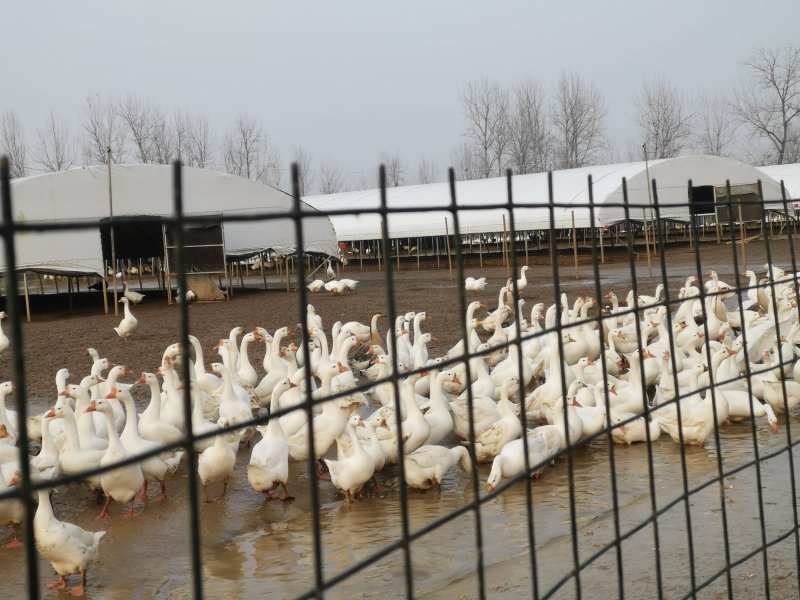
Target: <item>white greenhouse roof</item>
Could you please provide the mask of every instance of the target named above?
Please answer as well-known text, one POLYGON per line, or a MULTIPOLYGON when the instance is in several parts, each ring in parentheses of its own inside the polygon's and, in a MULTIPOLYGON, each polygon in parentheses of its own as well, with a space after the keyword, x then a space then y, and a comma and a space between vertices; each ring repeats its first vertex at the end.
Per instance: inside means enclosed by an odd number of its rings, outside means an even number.
POLYGON ((787 198, 800 202, 800 163, 791 163, 793 164, 774 165, 770 166, 758 167, 759 170, 776 181, 779 185, 782 180, 786 190, 787 198))
MULTIPOLYGON (((661 217, 688 220, 688 181, 697 186, 724 187, 727 180, 733 185, 755 184, 761 178, 766 199, 780 199, 780 185, 751 166, 731 159, 709 156, 683 156, 672 159, 589 167, 553 172, 554 203, 564 205, 554 208, 555 228, 570 228, 574 217, 576 227, 590 227, 588 175, 592 176, 596 227, 624 219, 622 180, 627 179, 628 196, 630 205, 650 205, 647 178, 656 179, 661 217)), ((506 177, 455 182, 461 234, 498 232, 503 230, 503 215, 508 228, 508 210, 500 206, 508 202, 506 177), (499 205, 495 208, 468 210, 479 205, 499 205)), ((519 231, 549 228, 548 177, 546 173, 513 176, 512 184, 514 202, 515 229, 519 231)), ((388 218, 389 237, 394 238, 443 235, 453 232, 453 217, 447 210, 426 212, 408 212, 391 214, 388 218)), ((448 207, 451 201, 448 182, 388 188, 387 203, 389 208, 448 207)), ((303 199, 319 211, 373 209, 380 207, 380 190, 368 190, 307 197, 303 199)), ((381 238, 381 217, 377 214, 331 215, 339 240, 363 240, 381 238)), ((631 219, 641 219, 643 208, 630 209, 631 219)))
MULTIPOLYGON (((109 186, 107 166, 94 166, 12 180, 11 191, 15 220, 26 222, 59 222, 69 220, 87 220, 98 222, 109 217, 109 186)), ((188 215, 212 214, 225 216, 290 211, 294 204, 290 195, 257 182, 222 173, 194 168, 184 167, 182 172, 184 213, 188 215)), ((80 273, 104 273, 100 227, 90 229, 17 234, 16 249, 18 269, 80 273)), ((137 164, 133 165, 112 165, 111 172, 114 217, 127 216, 173 216, 173 182, 172 167, 168 165, 137 164)), ((295 226, 288 218, 246 222, 226 222, 223 226, 226 254, 236 256, 248 255, 267 250, 282 254, 295 252, 295 226)), ((335 232, 328 217, 322 216, 304 219, 304 251, 336 256, 338 251, 335 232)), ((0 252, 0 269, 6 269, 6 253, 0 252)))

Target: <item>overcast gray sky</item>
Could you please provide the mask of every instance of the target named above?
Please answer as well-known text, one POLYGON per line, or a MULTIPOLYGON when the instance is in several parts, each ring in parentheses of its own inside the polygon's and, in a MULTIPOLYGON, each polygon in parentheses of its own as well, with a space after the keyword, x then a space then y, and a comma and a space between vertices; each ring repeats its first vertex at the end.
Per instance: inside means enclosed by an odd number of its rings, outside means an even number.
POLYGON ((717 89, 726 94, 745 74, 741 65, 758 45, 800 44, 800 0, 755 3, 751 0, 595 1, 547 2, 539 1, 263 2, 161 0, 129 2, 12 2, 2 8, 0 109, 13 108, 22 117, 29 143, 50 109, 69 118, 75 132, 82 103, 88 94, 117 97, 133 92, 167 110, 178 108, 206 113, 219 135, 240 110, 259 118, 288 165, 291 146, 302 144, 316 161, 333 159, 350 172, 376 168, 381 152, 397 152, 412 169, 425 154, 444 170, 464 130, 459 95, 468 80, 484 76, 508 85, 530 74, 552 88, 562 70, 575 71, 598 86, 608 100, 608 133, 620 145, 634 133, 633 99, 645 81, 660 73, 688 95, 717 89))

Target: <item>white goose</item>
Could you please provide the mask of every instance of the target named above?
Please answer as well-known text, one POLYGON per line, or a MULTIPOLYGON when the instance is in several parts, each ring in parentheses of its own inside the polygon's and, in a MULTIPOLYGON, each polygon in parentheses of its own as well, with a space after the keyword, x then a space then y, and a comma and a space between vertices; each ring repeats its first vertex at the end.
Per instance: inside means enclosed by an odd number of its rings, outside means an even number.
POLYGON ((434 486, 440 485, 446 472, 459 463, 465 471, 470 471, 472 463, 467 448, 460 446, 449 448, 437 445, 424 445, 404 457, 404 471, 406 484, 410 487, 424 490, 434 486))
MULTIPOLYGON (((148 479, 158 482, 161 487, 161 493, 156 499, 157 503, 167 498, 166 483, 166 477, 175 473, 184 454, 183 450, 162 451, 139 462, 144 478, 144 483, 139 499, 147 500, 148 479)), ((136 455, 147 453, 160 448, 162 444, 144 439, 139 434, 134 400, 129 391, 115 387, 107 394, 106 399, 117 399, 125 405, 126 415, 126 423, 120 439, 127 450, 136 455)))
POLYGON ((50 589, 66 589, 66 576, 80 573, 82 582, 68 591, 74 596, 81 596, 85 593, 87 570, 99 555, 99 543, 107 531, 89 532, 74 524, 60 521, 55 516, 50 502, 50 490, 38 489, 38 507, 33 521, 37 550, 50 561, 60 580, 46 585, 50 589))
POLYGON ((475 437, 475 454, 478 462, 488 462, 498 455, 506 444, 522 435, 522 425, 519 419, 520 406, 509 401, 509 389, 518 383, 517 377, 512 377, 503 382, 501 389, 501 398, 497 406, 500 418, 487 429, 475 437))
MULTIPOLYGON (((121 503, 130 503, 129 510, 123 516, 130 517, 136 516, 133 506, 136 495, 140 492, 144 484, 144 477, 138 463, 132 463, 100 474, 99 478, 103 490, 106 495, 106 503, 96 519, 100 520, 108 518, 108 505, 112 499, 121 503)), ((86 410, 87 412, 100 411, 106 418, 109 435, 109 445, 100 461, 100 466, 113 465, 131 457, 131 454, 122 443, 113 422, 114 412, 108 400, 102 398, 92 402, 86 410)))
POLYGON ((351 443, 352 451, 350 455, 335 460, 325 459, 325 463, 330 473, 331 482, 339 491, 343 493, 348 503, 362 490, 365 483, 372 478, 375 470, 375 462, 371 455, 365 451, 355 431, 355 427, 366 427, 360 415, 354 414, 348 420, 346 424, 346 431, 351 443))
MULTIPOLYGON (((236 460, 236 452, 230 447, 228 437, 238 439, 238 432, 220 432, 214 439, 214 444, 201 453, 198 459, 198 473, 204 492, 204 497, 207 504, 212 501, 208 495, 208 484, 219 481, 223 481, 223 490, 220 498, 226 498, 227 486, 234 469, 236 460)), ((231 425, 222 418, 218 422, 219 428, 226 429, 231 425)))
MULTIPOLYGON (((288 444, 279 418, 271 417, 266 426, 257 427, 263 438, 253 448, 247 470, 248 481, 255 491, 264 494, 273 499, 288 500, 292 499, 286 487, 286 482, 288 478, 288 444), (280 485, 283 489, 283 494, 279 495, 272 493, 280 485)), ((270 413, 274 415, 280 408, 279 398, 282 394, 294 386, 288 379, 284 379, 275 386, 271 396, 270 413)))
POLYGON ((138 327, 138 320, 133 314, 130 309, 130 302, 127 297, 123 297, 118 301, 124 304, 124 316, 117 327, 114 328, 114 331, 127 342, 138 327))
POLYGON ((465 290, 469 292, 476 292, 478 293, 483 292, 487 284, 487 278, 485 277, 475 278, 470 276, 465 278, 465 290))
POLYGON ((162 400, 158 380, 154 373, 142 372, 140 377, 136 380, 135 385, 146 384, 150 391, 150 401, 138 422, 139 433, 143 439, 162 444, 170 444, 181 439, 183 434, 178 428, 161 418, 161 410, 162 400))
MULTIPOLYGON (((519 438, 506 444, 498 455, 494 459, 490 473, 487 479, 487 492, 492 493, 502 479, 514 477, 524 472, 526 467, 524 438, 519 438)), ((527 435, 528 457, 528 466, 532 468, 537 467, 531 472, 531 477, 538 477, 546 465, 559 450, 559 442, 552 439, 552 436, 544 435, 544 427, 540 427, 530 431, 527 435)), ((553 436, 558 440, 561 436, 553 436)))

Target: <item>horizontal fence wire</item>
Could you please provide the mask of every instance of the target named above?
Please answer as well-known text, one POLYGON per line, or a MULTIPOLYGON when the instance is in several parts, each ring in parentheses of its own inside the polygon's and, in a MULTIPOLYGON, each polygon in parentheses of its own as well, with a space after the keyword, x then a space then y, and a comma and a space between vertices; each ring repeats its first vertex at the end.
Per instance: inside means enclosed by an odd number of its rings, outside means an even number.
MULTIPOLYGON (((307 459, 289 462, 291 469, 306 469, 310 502, 308 532, 312 577, 303 593, 284 594, 304 598, 336 597, 340 586, 395 555, 400 557, 391 595, 412 598, 430 591, 414 553, 453 525, 474 529, 471 548, 474 597, 493 597, 496 587, 487 540, 499 535, 492 520, 496 504, 524 484, 524 508, 515 516, 523 526, 526 556, 512 556, 520 581, 504 581, 515 594, 543 598, 594 595, 599 561, 610 563, 615 580, 607 593, 623 597, 637 594, 638 571, 652 557, 652 581, 647 596, 694 596, 716 584, 730 599, 735 595, 737 569, 758 557, 763 596, 778 594, 769 584, 776 567, 770 549, 791 539, 794 549, 794 587, 800 587, 800 532, 796 502, 791 502, 792 518, 778 531, 769 523, 763 466, 779 459, 791 499, 797 499, 794 453, 800 440, 792 437, 796 384, 792 376, 798 350, 798 279, 792 230, 781 233, 789 254, 775 255, 770 218, 793 226, 792 202, 785 193, 782 199, 734 199, 729 183, 716 228, 727 237, 711 243, 700 238, 700 228, 688 222, 689 243, 675 247, 691 255, 694 271, 679 294, 670 285, 668 218, 663 218, 656 181, 652 181, 652 203, 629 203, 627 181, 621 180, 623 202, 602 204, 624 216, 617 224, 627 257, 628 283, 632 291, 627 306, 616 306, 616 297, 606 293, 598 237, 606 234, 598 222, 591 176, 588 180, 588 205, 560 202, 550 173, 547 199, 525 203, 513 198, 512 174, 508 172, 505 203, 461 206, 453 170, 449 174, 450 203, 446 206, 392 207, 384 169, 380 170, 380 207, 310 212, 300 200, 297 170, 294 166, 292 210, 228 215, 185 214, 181 165, 174 164, 172 217, 113 217, 112 227, 146 223, 167 227, 175 240, 177 289, 187 290, 186 228, 198 225, 286 219, 294 224, 296 283, 293 302, 300 317, 301 401, 294 405, 273 407, 213 430, 193 430, 194 391, 188 302, 179 303, 179 349, 174 356, 182 384, 181 400, 185 429, 181 438, 109 464, 49 479, 38 478, 27 458, 31 448, 25 362, 18 279, 26 267, 19 265, 14 246, 18 235, 98 228, 97 221, 15 221, 7 160, 0 161, 5 265, 5 307, 10 323, 11 367, 17 420, 16 443, 21 450, 18 485, 0 490, 0 503, 20 502, 28 597, 39 597, 40 587, 34 530, 35 492, 64 487, 181 449, 186 455, 188 549, 186 587, 192 597, 210 596, 198 477, 199 443, 234 433, 240 436, 302 411, 307 424, 356 393, 370 393, 376 386, 389 385, 396 424, 385 429, 397 444, 398 461, 390 470, 397 478, 397 536, 364 550, 344 567, 328 563, 329 525, 323 512, 317 438, 326 432, 307 425, 307 459), (371 381, 356 377, 349 387, 319 395, 318 373, 312 372, 314 325, 308 318, 307 270, 304 252, 304 220, 348 214, 377 214, 381 224, 374 239, 380 243, 389 326, 387 338, 389 373, 371 381), (397 303, 400 258, 392 255, 391 214, 446 212, 454 228, 447 236, 447 259, 455 259, 457 327, 461 348, 428 364, 402 365, 399 348, 407 323, 397 303), (463 403, 468 419, 464 443, 469 461, 462 505, 419 524, 412 514, 417 498, 410 493, 407 448, 415 433, 413 424, 399 417, 417 400, 411 384, 432 369, 464 374, 463 403), (462 211, 496 210, 504 207, 508 220, 502 232, 508 282, 493 315, 502 334, 487 346, 476 334, 480 319, 463 319, 470 304, 465 286, 468 235, 459 227, 462 211), (475 415, 488 400, 476 383, 497 351, 506 356, 501 372, 517 383, 509 399, 519 421, 519 448, 519 468, 506 474, 501 467, 512 453, 498 448, 500 484, 479 465, 478 449, 484 445, 475 415), (553 301, 525 320, 515 208, 546 207, 551 280, 538 284, 553 301), (591 281, 585 282, 584 313, 573 314, 566 300, 568 266, 558 258, 556 210, 587 209, 592 226, 582 228, 591 254, 591 281), (582 530, 584 485, 577 470, 586 446, 606 449, 612 539, 588 546, 582 530), (625 514, 617 438, 637 426, 644 430, 647 515, 632 524, 625 514), (552 573, 551 532, 541 530, 545 507, 535 480, 552 463, 559 469, 567 514, 560 571, 552 573), (725 487, 730 478, 753 474, 759 537, 747 548, 732 544, 741 518, 725 487), (752 458, 732 465, 724 455, 730 391, 735 388, 745 399, 752 458), (722 567, 705 564, 696 531, 707 526, 692 508, 702 493, 716 488, 722 567), (758 229, 767 263, 763 281, 743 284, 739 255, 750 241, 739 211, 754 207, 761 213, 758 229), (785 431, 785 446, 762 448, 764 432, 757 429, 756 412, 770 414, 772 401, 755 398, 756 381, 762 387, 769 376, 780 386, 779 418, 769 425, 785 431), (704 284, 704 249, 713 243, 730 245, 734 284, 704 284), (601 373, 593 385, 578 380, 569 347, 578 331, 587 332, 601 373), (643 271, 636 257, 642 244, 653 254, 664 295, 645 300, 638 283, 643 271), (705 458, 715 474, 694 482, 688 444, 707 441, 714 455, 705 458), (661 432, 677 441, 678 472, 671 471, 667 490, 660 484, 664 442, 655 441, 661 432), (665 527, 668 517, 683 533, 684 570, 674 573, 665 527), (706 383, 685 384, 682 364, 691 358, 708 368, 706 383), (618 387, 629 386, 640 407, 622 412, 618 387), (596 389, 594 412, 576 401, 583 386, 596 389), (686 327, 700 340, 690 354, 683 351, 686 327), (583 421, 599 414, 600 424, 587 432, 583 421), (744 306, 750 292, 769 301, 744 306), (635 568, 626 563, 631 552, 641 553, 635 568), (720 373, 718 367, 724 359, 737 368, 720 373), (658 364, 658 385, 646 384, 658 364), (740 324, 720 320, 717 310, 740 324), (645 548, 638 535, 650 531, 645 548), (635 218, 645 209, 652 218, 635 218)), ((352 510, 358 511, 369 501, 356 499, 352 510)), ((459 564, 450 580, 461 578, 459 564)), ((570 234, 577 245, 577 227, 570 234)), ((374 409, 361 408, 364 417, 374 409)))

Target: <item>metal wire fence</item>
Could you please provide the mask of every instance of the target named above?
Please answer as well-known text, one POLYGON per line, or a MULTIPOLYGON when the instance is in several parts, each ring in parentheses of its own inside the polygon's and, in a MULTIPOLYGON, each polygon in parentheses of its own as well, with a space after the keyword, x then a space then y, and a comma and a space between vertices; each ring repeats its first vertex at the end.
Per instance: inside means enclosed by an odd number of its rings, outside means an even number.
MULTIPOLYGON (((551 236, 553 310, 544 328, 524 319, 518 281, 512 276, 507 310, 510 336, 497 346, 479 348, 470 343, 473 325, 459 317, 463 351, 445 356, 437 368, 463 368, 468 383, 480 378, 474 359, 503 349, 519 382, 516 398, 521 426, 520 467, 487 490, 485 469, 476 461, 477 418, 468 419, 467 446, 471 459, 463 502, 455 509, 413 527, 405 460, 397 461, 399 534, 385 544, 370 547, 337 572, 325 561, 319 480, 309 476, 312 580, 300 598, 338 597, 339 586, 399 552, 401 569, 390 572, 394 595, 412 598, 423 594, 417 581, 425 569, 415 562, 415 546, 454 525, 474 531, 466 597, 584 597, 598 592, 622 597, 697 597, 708 591, 734 598, 738 577, 756 577, 763 597, 796 593, 800 585, 800 531, 798 525, 795 453, 799 438, 793 431, 799 396, 792 376, 797 348, 797 266, 790 220, 779 241, 763 226, 758 232, 769 269, 764 281, 753 287, 742 280, 738 249, 746 242, 729 189, 726 222, 722 224, 736 281, 728 287, 698 285, 695 293, 671 288, 670 247, 665 237, 656 181, 652 185, 652 206, 631 205, 623 180, 623 203, 610 207, 624 212, 626 222, 646 208, 656 215, 651 229, 664 296, 645 301, 639 283, 643 267, 636 259, 634 227, 625 227, 629 282, 634 300, 627 308, 602 310, 605 299, 597 228, 590 228, 592 277, 584 289, 596 309, 573 315, 562 303, 565 279, 555 236, 551 236), (576 418, 575 360, 569 356, 571 335, 581 329, 595 339, 597 410, 603 423, 590 431, 570 426, 576 418), (537 516, 543 501, 532 478, 555 461, 559 474, 558 494, 567 507, 563 533, 557 540, 537 516), (524 501, 513 509, 515 551, 507 571, 498 571, 495 548, 500 524, 493 506, 521 487, 524 501), (746 396, 745 422, 736 435, 747 440, 747 459, 729 461, 724 453, 733 390, 746 396), (585 472, 581 451, 588 446, 601 449, 605 460, 592 467, 594 480, 608 486, 607 502, 587 520, 585 472), (737 362, 734 370, 709 369, 706 383, 692 386, 684 382, 684 364, 720 365, 715 353, 723 347, 737 362), (629 447, 614 443, 639 427, 645 466, 623 476, 617 469, 629 447), (735 505, 730 481, 753 478, 755 494, 735 505), (680 341, 687 321, 705 343, 684 354, 680 341), (626 487, 633 476, 646 491, 647 507, 631 503, 626 487), (621 410, 617 391, 627 381, 639 409, 621 410), (755 421, 769 403, 778 415, 772 434, 755 421), (779 386, 779 401, 763 400, 764 377, 772 377, 779 386), (540 350, 550 348, 550 365, 543 369, 541 356, 530 360, 532 343, 540 350), (777 526, 770 508, 777 496, 785 500, 777 526), (707 439, 711 449, 698 458, 690 444, 707 439), (628 351, 614 354, 614 339, 634 340, 628 351), (698 481, 693 472, 699 460, 714 467, 698 481), (717 309, 741 324, 720 327, 717 309), (663 429, 678 443, 656 441, 663 429), (742 543, 737 531, 759 532, 742 543), (759 295, 751 307, 744 304, 749 291, 759 295), (656 386, 650 370, 657 361, 660 366, 656 386), (768 349, 766 357, 751 355, 755 347, 768 349), (551 433, 560 436, 555 444, 542 442, 551 433), (658 320, 664 325, 654 339, 653 331, 658 320), (587 539, 595 526, 598 540, 587 539), (544 414, 554 425, 541 425, 544 414), (699 516, 695 504, 708 510, 699 516), (777 560, 771 548, 782 550, 777 560)), ((1 229, 6 259, 6 301, 21 460, 19 485, 0 492, 0 501, 20 500, 25 508, 22 522, 28 597, 41 595, 33 522, 36 490, 68 485, 175 448, 186 452, 190 574, 186 574, 191 597, 203 598, 205 578, 196 442, 219 434, 193 431, 191 386, 183 387, 184 438, 119 463, 46 482, 35 477, 27 459, 30 440, 22 318, 18 297, 15 237, 23 233, 88 228, 87 222, 32 223, 15 221, 7 161, 0 165, 3 220, 1 229)), ((301 410, 310 424, 323 404, 386 381, 391 385, 395 414, 401 414, 404 378, 427 371, 427 365, 404 372, 394 351, 389 377, 318 398, 311 369, 304 370, 304 402, 235 424, 228 430, 244 430, 301 410)), ((229 217, 225 220, 293 219, 297 244, 297 309, 302 316, 308 303, 302 223, 306 213, 299 198, 296 170, 293 175, 294 207, 291 212, 229 217)), ((174 165, 174 216, 152 220, 170 228, 177 244, 178 288, 187 290, 183 229, 214 218, 184 214, 180 165, 174 165)), ((396 282, 386 224, 389 208, 384 170, 380 170, 381 206, 368 211, 383 219, 382 249, 389 323, 397 322, 396 282)), ((453 255, 459 282, 466 279, 455 182, 450 174, 453 255)), ((191 381, 189 313, 185 302, 180 305, 181 380, 191 381)), ((695 227, 689 247, 697 281, 703 282, 703 246, 695 227)), ((785 197, 749 205, 790 216, 791 199, 785 197)), ((526 205, 514 199, 509 172, 507 207, 510 240, 517 239, 513 208, 526 205)), ((403 457, 410 425, 398 418, 392 432, 403 457)), ((471 416, 484 401, 472 385, 465 385, 464 401, 471 416)), ((316 473, 315 429, 308 427, 308 473, 316 473)), ((554 210, 576 206, 560 202, 549 180, 550 227, 554 228, 554 210)), ((469 305, 466 289, 458 285, 458 311, 462 315, 469 305)), ((516 251, 509 252, 510 273, 518 273, 521 259, 516 251)), ((588 182, 590 221, 596 222, 591 177, 588 182)), ((310 344, 300 345, 305 365, 313 363, 310 344)), ((300 319, 302 341, 310 338, 309 322, 300 319)), ((114 217, 115 226, 125 226, 126 217, 114 217)), ((351 208, 329 214, 353 214, 351 208)), ((452 578, 463 577, 462 564, 452 578)))

